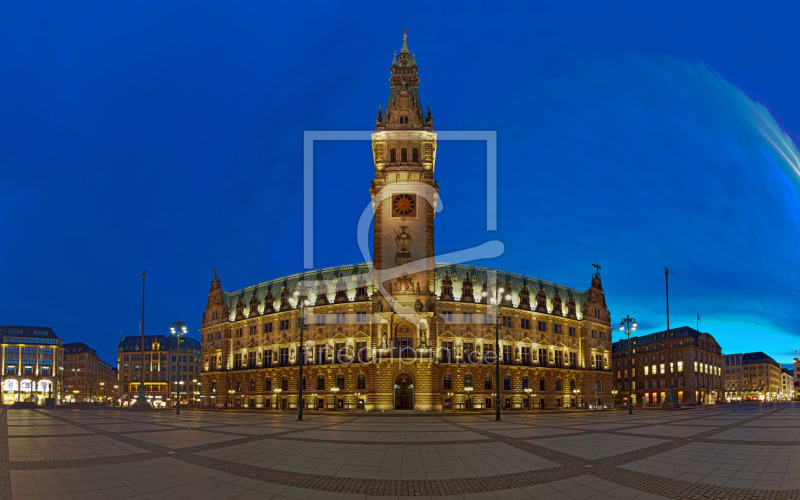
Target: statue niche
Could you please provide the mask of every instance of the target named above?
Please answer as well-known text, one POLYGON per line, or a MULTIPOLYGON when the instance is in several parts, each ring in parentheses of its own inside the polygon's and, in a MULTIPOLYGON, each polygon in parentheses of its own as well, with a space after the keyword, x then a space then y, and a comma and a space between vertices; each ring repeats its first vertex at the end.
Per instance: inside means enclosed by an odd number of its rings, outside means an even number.
POLYGON ((400 225, 400 231, 395 230, 396 236, 395 240, 397 247, 395 258, 396 265, 403 265, 411 262, 412 258, 411 259, 410 247, 412 239, 410 234, 408 232, 408 226, 400 225))

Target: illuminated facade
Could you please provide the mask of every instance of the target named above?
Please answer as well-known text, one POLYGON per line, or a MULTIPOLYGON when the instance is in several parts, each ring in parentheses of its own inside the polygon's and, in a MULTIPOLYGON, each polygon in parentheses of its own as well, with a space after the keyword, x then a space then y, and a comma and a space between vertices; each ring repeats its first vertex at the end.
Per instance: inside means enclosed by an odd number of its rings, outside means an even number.
POLYGON ((114 385, 116 381, 115 368, 103 361, 97 356, 96 351, 83 342, 63 344, 64 352, 64 382, 65 400, 75 402, 106 402, 114 397, 114 385))
POLYGON ((780 398, 782 379, 780 365, 769 356, 762 352, 725 355, 725 384, 726 399, 730 401, 773 401, 780 398))
MULTIPOLYGON (((184 337, 179 338, 161 335, 146 335, 145 339, 144 362, 144 372, 145 394, 149 402, 156 407, 171 407, 178 398, 182 404, 194 401, 199 394, 200 377, 200 343, 195 339, 184 337)), ((120 404, 126 406, 136 399, 140 383, 142 355, 140 348, 141 336, 128 336, 121 340, 118 346, 118 395, 120 404)))
POLYGON ((311 409, 421 410, 491 408, 496 384, 501 384, 501 405, 507 409, 568 407, 611 403, 611 317, 607 309, 598 266, 588 290, 582 291, 510 273, 434 262, 434 223, 439 187, 434 177, 437 144, 430 109, 423 110, 418 91, 418 67, 403 38, 403 47, 391 66, 389 101, 385 110, 379 109, 372 141, 374 173, 370 190, 374 215, 373 263, 327 268, 272 280, 234 292, 224 292, 215 270, 201 329, 204 404, 208 407, 298 408, 298 353, 304 352, 304 407, 311 409), (499 325, 500 381, 495 374, 496 321, 499 325), (300 344, 300 304, 307 300, 302 350, 300 344), (498 317, 489 297, 503 286, 498 317))
MULTIPOLYGON (((651 405, 661 405, 665 400, 668 386, 667 371, 667 361, 671 365, 673 393, 678 403, 683 405, 712 404, 722 401, 724 393, 724 364, 720 346, 712 336, 685 326, 671 330, 670 359, 667 353, 667 332, 663 331, 631 338, 631 388, 633 404, 642 406, 651 405)), ((627 406, 628 396, 628 338, 614 342, 613 351, 614 374, 618 400, 627 406)))
POLYGON ((0 326, 0 342, 3 354, 2 363, 2 381, 3 403, 7 405, 17 402, 32 402, 38 404, 45 404, 45 400, 52 398, 53 402, 60 401, 62 394, 63 350, 62 342, 49 327, 14 326, 0 326))
POLYGON ((784 401, 793 400, 795 392, 794 391, 794 381, 793 372, 791 372, 787 369, 781 367, 781 392, 779 398, 784 401))

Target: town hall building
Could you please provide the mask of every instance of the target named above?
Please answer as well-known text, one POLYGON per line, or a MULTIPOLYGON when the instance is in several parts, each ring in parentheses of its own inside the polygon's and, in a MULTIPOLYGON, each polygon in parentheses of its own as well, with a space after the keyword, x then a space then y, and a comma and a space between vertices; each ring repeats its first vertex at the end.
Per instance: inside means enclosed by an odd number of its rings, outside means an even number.
POLYGON ((402 49, 392 60, 388 104, 379 109, 372 138, 374 173, 370 188, 374 217, 374 250, 372 263, 334 267, 280 277, 237 291, 225 292, 215 269, 201 328, 202 398, 206 407, 297 409, 378 410, 462 410, 494 407, 498 383, 501 391, 500 406, 512 410, 612 405, 611 327, 598 265, 588 288, 583 291, 521 275, 472 266, 434 262, 434 219, 439 188, 434 176, 437 144, 430 107, 423 109, 419 94, 418 67, 404 36, 402 49), (303 383, 303 400, 299 403, 297 383, 303 383), (498 381, 495 364, 499 355, 501 367, 498 381), (301 355, 304 379, 299 381, 301 355))

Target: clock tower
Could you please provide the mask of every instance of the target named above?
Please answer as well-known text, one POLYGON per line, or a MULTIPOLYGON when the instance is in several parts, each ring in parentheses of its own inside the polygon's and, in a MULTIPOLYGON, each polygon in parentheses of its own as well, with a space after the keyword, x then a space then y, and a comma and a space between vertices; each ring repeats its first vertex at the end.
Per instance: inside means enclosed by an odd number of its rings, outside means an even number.
MULTIPOLYGON (((385 110, 379 107, 372 143, 374 162, 374 179, 371 185, 371 195, 374 214, 374 253, 373 258, 376 313, 395 311, 405 317, 410 316, 424 317, 433 310, 434 299, 434 218, 439 187, 434 179, 436 141, 430 108, 423 109, 419 94, 418 66, 407 45, 407 35, 403 34, 401 53, 395 55, 391 68, 389 97, 385 110)), ((418 346, 425 347, 427 342, 423 339, 418 346)))

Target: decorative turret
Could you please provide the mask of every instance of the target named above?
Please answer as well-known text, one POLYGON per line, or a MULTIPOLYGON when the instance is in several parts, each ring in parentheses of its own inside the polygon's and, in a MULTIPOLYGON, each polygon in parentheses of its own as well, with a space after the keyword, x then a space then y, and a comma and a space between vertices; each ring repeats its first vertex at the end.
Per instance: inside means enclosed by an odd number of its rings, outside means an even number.
POLYGON ((255 317, 259 315, 258 309, 259 307, 259 302, 257 298, 257 289, 254 289, 250 300, 248 317, 255 317))
POLYGON ((267 293, 264 300, 264 314, 267 314, 275 312, 274 305, 274 297, 271 291, 271 286, 267 286, 267 293))
POLYGON ((523 285, 519 295, 520 299, 519 306, 520 309, 529 310, 531 309, 530 304, 530 294, 528 286, 527 280, 523 281, 523 285))
POLYGON ((316 299, 315 305, 325 305, 329 303, 327 295, 327 286, 325 281, 320 273, 318 273, 316 279, 318 283, 316 291, 317 298, 316 299))
POLYGON ((238 301, 236 307, 236 313, 235 320, 238 321, 245 318, 244 311, 243 293, 239 295, 238 301))
POLYGON ((369 295, 367 289, 368 284, 364 277, 363 273, 359 272, 356 285, 356 293, 355 300, 360 301, 369 300, 369 295))
POLYGON ((467 302, 474 302, 473 285, 469 272, 467 272, 464 279, 462 283, 462 291, 460 300, 467 302))
POLYGON ((567 312, 567 316, 565 317, 572 319, 577 319, 576 306, 576 305, 573 294, 569 291, 569 299, 567 307, 568 311, 567 312))
POLYGON ((342 303, 348 301, 346 290, 346 285, 341 275, 339 274, 336 287, 336 293, 334 303, 342 303))
POLYGON ((558 316, 563 316, 562 300, 559 292, 557 288, 553 300, 553 307, 552 314, 558 316))
POLYGON ((501 301, 501 305, 504 307, 512 307, 512 301, 511 297, 512 291, 512 285, 509 279, 507 277, 505 283, 503 286, 504 290, 502 294, 501 301))
POLYGON ((419 69, 416 63, 415 56, 409 52, 407 44, 407 34, 403 34, 403 43, 400 53, 395 55, 391 66, 390 85, 390 95, 384 114, 380 107, 376 119, 376 131, 413 129, 414 130, 432 130, 432 117, 429 105, 426 117, 419 95, 419 78, 417 74, 419 69))
POLYGON ((454 299, 452 289, 452 281, 447 270, 445 276, 442 282, 442 289, 441 293, 440 300, 446 300, 451 301, 454 299))
POLYGON ((485 279, 484 281, 481 288, 481 292, 480 303, 484 304, 488 304, 489 300, 488 293, 488 287, 487 282, 485 279))
POLYGON ((225 299, 225 295, 221 288, 221 284, 217 274, 217 270, 214 268, 214 275, 208 297, 206 309, 203 315, 203 327, 219 323, 224 321, 228 321, 229 314, 229 310, 225 299))
POLYGON ((597 263, 593 264, 597 271, 593 274, 590 287, 586 294, 587 299, 583 306, 583 319, 606 325, 610 325, 610 313, 607 308, 601 281, 600 274, 601 266, 597 263))
POLYGON ((536 298, 536 312, 546 313, 548 312, 547 307, 546 293, 543 286, 543 282, 540 282, 540 288, 536 298))
POLYGON ((291 293, 288 287, 288 282, 284 281, 281 291, 280 310, 283 311, 291 309, 291 293))

